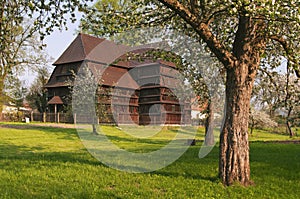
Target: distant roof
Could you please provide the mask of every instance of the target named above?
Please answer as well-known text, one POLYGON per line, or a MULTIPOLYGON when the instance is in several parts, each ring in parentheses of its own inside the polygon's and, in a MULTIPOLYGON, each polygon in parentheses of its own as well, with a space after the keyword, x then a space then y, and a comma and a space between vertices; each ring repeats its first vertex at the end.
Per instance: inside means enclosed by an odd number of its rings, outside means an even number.
POLYGON ((62 99, 58 96, 55 96, 51 98, 48 102, 48 104, 63 104, 63 103, 62 99))
POLYGON ((67 63, 77 62, 85 60, 91 60, 96 61, 102 63, 111 63, 125 53, 130 47, 122 45, 119 45, 111 41, 101 38, 99 38, 85 34, 80 33, 57 60, 55 61, 53 65, 57 65, 67 63))

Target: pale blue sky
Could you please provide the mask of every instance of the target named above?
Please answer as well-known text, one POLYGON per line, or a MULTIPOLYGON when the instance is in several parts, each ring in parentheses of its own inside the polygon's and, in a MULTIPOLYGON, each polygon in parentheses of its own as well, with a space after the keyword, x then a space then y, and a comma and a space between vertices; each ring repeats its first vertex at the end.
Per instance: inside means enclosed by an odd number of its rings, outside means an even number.
MULTIPOLYGON (((70 20, 67 24, 68 30, 63 29, 61 31, 57 29, 55 30, 49 35, 45 37, 44 44, 46 44, 46 48, 45 49, 48 54, 52 59, 48 64, 49 66, 49 72, 52 73, 54 66, 52 65, 59 57, 75 38, 76 36, 76 28, 77 30, 79 25, 79 21, 78 19, 75 23, 71 23, 70 20)), ((21 79, 28 88, 35 78, 35 74, 31 71, 25 71, 23 75, 21 75, 21 79)))
POLYGON ((69 45, 74 39, 76 36, 75 31, 78 27, 79 23, 77 20, 74 24, 72 23, 68 23, 68 30, 61 30, 63 31, 56 30, 53 32, 48 36, 45 38, 44 43, 47 45, 46 48, 47 53, 53 58, 54 58, 53 62, 58 58, 69 45))

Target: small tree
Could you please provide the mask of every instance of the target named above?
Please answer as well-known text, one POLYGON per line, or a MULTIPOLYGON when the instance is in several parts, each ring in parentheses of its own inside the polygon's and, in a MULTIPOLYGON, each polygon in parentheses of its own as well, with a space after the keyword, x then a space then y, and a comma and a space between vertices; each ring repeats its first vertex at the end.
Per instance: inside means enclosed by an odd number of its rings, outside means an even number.
MULTIPOLYGON (((102 88, 102 81, 101 79, 102 75, 97 73, 100 72, 95 68, 90 68, 87 63, 84 62, 80 68, 77 74, 74 74, 74 80, 70 81, 70 88, 72 91, 72 109, 73 113, 80 117, 88 118, 87 122, 92 124, 93 133, 96 135, 98 134, 97 130, 97 126, 99 118, 105 119, 107 115, 107 108, 103 102, 104 96, 107 96, 110 91, 102 88)), ((78 117, 77 117, 79 122, 83 122, 78 117)))
POLYGON ((252 134, 254 128, 267 128, 265 127, 273 128, 278 126, 278 124, 270 118, 270 116, 263 111, 259 111, 254 109, 251 109, 250 115, 250 119, 249 123, 250 125, 250 134, 252 134))
POLYGON ((47 98, 47 91, 44 86, 46 85, 50 75, 48 70, 46 67, 42 67, 37 70, 37 76, 32 84, 29 89, 29 93, 27 94, 26 98, 30 105, 33 109, 37 109, 40 113, 46 112, 48 99, 47 98))

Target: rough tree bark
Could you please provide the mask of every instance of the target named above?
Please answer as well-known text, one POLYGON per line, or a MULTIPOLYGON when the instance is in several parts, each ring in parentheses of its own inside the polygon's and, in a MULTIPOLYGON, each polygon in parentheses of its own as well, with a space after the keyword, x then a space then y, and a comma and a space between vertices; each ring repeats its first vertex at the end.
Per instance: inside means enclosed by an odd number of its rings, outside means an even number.
POLYGON ((220 177, 223 183, 227 185, 231 185, 235 182, 239 182, 244 185, 248 185, 251 183, 250 178, 249 148, 248 137, 248 124, 250 101, 251 93, 252 89, 252 85, 251 81, 241 82, 236 78, 236 73, 240 74, 240 76, 244 76, 239 66, 234 70, 228 71, 227 75, 226 90, 226 115, 224 124, 221 132, 220 139, 220 158, 219 167, 220 177))
POLYGON ((249 115, 250 101, 254 80, 259 66, 261 49, 264 49, 265 41, 254 33, 253 29, 262 28, 262 24, 256 23, 252 23, 252 21, 249 17, 241 16, 239 20, 239 26, 236 35, 235 41, 233 45, 233 53, 237 60, 233 66, 227 67, 226 72, 226 104, 225 119, 220 136, 220 141, 219 174, 223 184, 230 185, 236 182, 246 186, 251 184, 250 175, 249 149, 248 134, 248 127, 249 115))

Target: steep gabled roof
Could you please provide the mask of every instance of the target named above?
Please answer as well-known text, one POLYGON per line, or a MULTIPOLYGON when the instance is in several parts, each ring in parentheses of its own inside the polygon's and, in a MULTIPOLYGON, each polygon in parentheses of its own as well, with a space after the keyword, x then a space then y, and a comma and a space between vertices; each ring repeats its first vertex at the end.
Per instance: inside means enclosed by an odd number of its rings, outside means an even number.
POLYGON ((114 61, 126 52, 130 48, 129 46, 119 45, 115 43, 102 38, 99 38, 85 34, 80 33, 57 60, 55 61, 53 65, 65 64, 66 63, 79 62, 85 60, 90 60, 98 62, 103 63, 109 64, 114 61))
POLYGON ((51 98, 48 102, 48 104, 63 104, 63 103, 62 99, 58 96, 55 96, 51 98))
POLYGON ((53 65, 57 65, 61 64, 66 63, 76 62, 85 60, 88 54, 99 44, 105 40, 106 39, 101 39, 84 34, 82 34, 80 33, 57 60, 55 62, 53 65))

